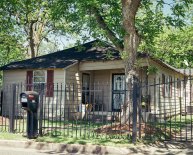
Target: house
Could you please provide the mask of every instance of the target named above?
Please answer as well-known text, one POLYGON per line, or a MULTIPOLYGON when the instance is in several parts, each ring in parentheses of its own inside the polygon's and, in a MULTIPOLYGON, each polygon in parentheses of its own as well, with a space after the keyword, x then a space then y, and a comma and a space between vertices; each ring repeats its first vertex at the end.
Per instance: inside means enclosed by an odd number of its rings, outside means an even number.
MULTIPOLYGON (((119 112, 126 99, 126 92, 128 91, 125 86, 124 63, 120 56, 118 51, 113 47, 105 43, 101 44, 97 41, 94 41, 75 47, 49 54, 21 61, 10 63, 0 68, 3 72, 3 99, 4 113, 9 113, 9 106, 13 101, 13 92, 17 92, 19 95, 19 92, 28 90, 43 91, 44 93, 44 110, 48 112, 50 107, 54 108, 51 115, 58 116, 64 114, 64 117, 70 117, 65 115, 65 111, 71 112, 75 114, 78 111, 84 111, 85 107, 84 104, 91 104, 92 106, 91 110, 94 110, 100 113, 100 111, 113 112, 119 112), (13 91, 13 86, 16 86, 15 90, 13 91)), ((185 86, 188 89, 187 81, 188 75, 167 64, 160 60, 143 53, 139 53, 137 62, 139 78, 142 84, 141 90, 142 94, 141 100, 145 113, 149 113, 161 115, 170 115, 176 113, 180 113, 180 109, 185 108, 184 104, 188 104, 192 100, 184 97, 185 86)), ((18 97, 15 97, 16 102, 19 102, 18 97)))

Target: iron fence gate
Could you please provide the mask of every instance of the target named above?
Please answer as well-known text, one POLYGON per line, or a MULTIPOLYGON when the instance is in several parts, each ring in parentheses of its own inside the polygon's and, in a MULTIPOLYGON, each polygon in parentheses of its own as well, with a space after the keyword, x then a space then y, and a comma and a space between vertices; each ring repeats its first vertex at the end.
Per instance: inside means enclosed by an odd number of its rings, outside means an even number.
MULTIPOLYGON (((125 95, 120 95, 117 90, 116 100, 112 98, 114 90, 110 90, 109 84, 93 84, 92 89, 86 90, 88 89, 82 90, 79 85, 72 84, 66 85, 57 83, 53 85, 52 89, 48 90, 46 86, 37 89, 37 83, 35 87, 40 94, 39 103, 39 110, 38 114, 39 122, 39 134, 42 135, 67 136, 79 138, 106 138, 127 139, 134 142, 138 139, 142 139, 146 140, 155 141, 159 140, 192 141, 193 110, 192 99, 192 81, 191 77, 182 79, 172 79, 163 76, 161 79, 153 79, 151 83, 145 83, 135 82, 131 90, 126 89, 120 93, 125 95), (112 101, 117 102, 118 110, 114 110, 112 107, 112 101), (47 95, 49 91, 53 91, 53 96, 47 95)), ((1 95, 0 132, 4 132, 21 133, 25 135, 26 131, 26 112, 21 108, 19 96, 21 92, 26 90, 27 86, 23 84, 11 84, 3 87, 1 95)))

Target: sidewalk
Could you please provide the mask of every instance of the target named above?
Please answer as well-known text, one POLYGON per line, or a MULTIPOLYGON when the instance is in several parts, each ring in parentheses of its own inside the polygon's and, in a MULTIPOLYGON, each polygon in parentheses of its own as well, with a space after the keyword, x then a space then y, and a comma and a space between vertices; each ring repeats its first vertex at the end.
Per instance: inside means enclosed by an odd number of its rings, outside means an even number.
MULTIPOLYGON (((71 154, 75 155, 78 154, 88 154, 86 155, 97 154, 102 155, 106 154, 115 155, 130 155, 134 154, 141 155, 177 155, 175 154, 182 155, 189 155, 193 154, 193 144, 191 143, 171 143, 171 142, 156 144, 148 145, 144 145, 140 144, 135 146, 133 145, 129 145, 126 147, 118 147, 106 146, 90 145, 70 144, 63 144, 35 142, 33 140, 23 141, 4 140, 0 140, 0 148, 8 148, 12 149, 16 151, 17 150, 25 152, 26 151, 32 150, 38 154, 53 154, 55 155, 60 154, 58 155, 71 154)), ((18 154, 14 153, 14 155, 18 154)))

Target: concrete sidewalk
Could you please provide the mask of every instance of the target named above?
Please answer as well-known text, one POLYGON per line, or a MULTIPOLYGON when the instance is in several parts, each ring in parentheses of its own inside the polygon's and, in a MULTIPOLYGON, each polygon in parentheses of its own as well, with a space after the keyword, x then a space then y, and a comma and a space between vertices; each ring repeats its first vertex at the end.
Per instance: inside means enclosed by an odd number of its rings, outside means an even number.
POLYGON ((52 143, 36 142, 32 140, 24 141, 2 140, 0 140, 0 147, 1 151, 0 152, 9 148, 11 149, 8 151, 14 150, 14 155, 17 155, 17 150, 20 152, 31 152, 44 155, 45 154, 60 154, 58 155, 71 154, 75 155, 78 154, 89 154, 87 155, 95 154, 104 155, 102 154, 119 155, 128 155, 132 154, 143 155, 172 155, 176 154, 183 155, 189 155, 193 154, 193 144, 191 143, 173 143, 169 142, 156 144, 148 145, 144 145, 140 144, 135 146, 133 145, 129 145, 126 147, 118 147, 106 146, 92 145, 86 144, 88 145, 72 144, 64 144, 52 143))

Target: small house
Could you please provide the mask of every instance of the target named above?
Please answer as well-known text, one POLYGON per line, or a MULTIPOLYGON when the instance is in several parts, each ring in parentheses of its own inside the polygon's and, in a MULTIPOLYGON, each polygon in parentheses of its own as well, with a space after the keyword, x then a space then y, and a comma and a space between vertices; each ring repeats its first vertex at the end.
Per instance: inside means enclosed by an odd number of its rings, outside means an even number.
MULTIPOLYGON (((96 40, 85 44, 60 51, 37 57, 25 60, 10 63, 0 68, 3 72, 3 100, 2 107, 4 108, 3 112, 9 114, 9 107, 14 101, 19 104, 19 99, 18 94, 23 91, 29 91, 33 90, 42 94, 44 100, 43 105, 44 111, 48 111, 48 115, 70 117, 64 114, 70 111, 75 117, 78 112, 88 110, 100 113, 116 112, 120 112, 122 107, 127 100, 127 89, 125 84, 124 63, 120 56, 119 52, 112 46, 108 44, 99 44, 96 40), (48 110, 52 107, 52 111, 48 110), (15 92, 18 95, 14 95, 15 92)), ((188 83, 188 75, 167 64, 160 60, 143 53, 138 53, 137 67, 138 77, 141 84, 141 96, 139 100, 143 110, 147 114, 158 114, 171 115, 175 113, 180 113, 180 108, 184 107, 184 104, 189 104, 191 100, 191 96, 184 96, 185 91, 190 91, 188 83)))

